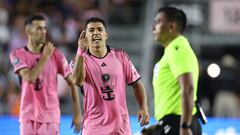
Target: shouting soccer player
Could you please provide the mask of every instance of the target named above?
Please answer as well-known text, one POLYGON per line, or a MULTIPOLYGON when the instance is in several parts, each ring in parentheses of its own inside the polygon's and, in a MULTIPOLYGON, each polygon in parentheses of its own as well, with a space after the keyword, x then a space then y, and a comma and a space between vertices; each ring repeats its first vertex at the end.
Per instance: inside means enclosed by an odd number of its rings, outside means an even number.
POLYGON ((89 18, 85 25, 85 30, 81 33, 78 44, 79 44, 79 49, 75 60, 70 64, 73 69, 73 76, 72 78, 74 83, 82 87, 84 98, 84 112, 83 135, 131 135, 129 117, 126 100, 126 85, 129 85, 133 87, 134 93, 140 108, 138 115, 138 119, 142 126, 149 123, 149 117, 147 103, 147 99, 144 87, 140 80, 140 76, 133 65, 127 54, 123 51, 111 48, 110 46, 106 45, 106 41, 108 38, 105 21, 100 18, 89 18))

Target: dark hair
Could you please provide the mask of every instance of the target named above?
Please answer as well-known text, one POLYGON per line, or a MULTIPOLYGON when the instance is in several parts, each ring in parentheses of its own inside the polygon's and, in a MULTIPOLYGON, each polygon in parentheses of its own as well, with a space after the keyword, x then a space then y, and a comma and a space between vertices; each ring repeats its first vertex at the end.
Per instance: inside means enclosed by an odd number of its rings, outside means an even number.
POLYGON ((158 13, 163 12, 165 14, 168 21, 172 21, 176 22, 178 26, 181 33, 183 33, 185 29, 187 21, 186 15, 183 10, 173 7, 162 7, 164 8, 159 8, 158 13))
POLYGON ((36 15, 32 15, 28 17, 25 21, 25 26, 31 24, 32 24, 33 21, 38 20, 45 20, 45 17, 43 15, 39 14, 34 14, 36 15))
POLYGON ((85 24, 85 29, 89 23, 94 22, 99 22, 103 24, 106 30, 107 28, 106 23, 103 19, 96 17, 92 17, 88 19, 85 24))

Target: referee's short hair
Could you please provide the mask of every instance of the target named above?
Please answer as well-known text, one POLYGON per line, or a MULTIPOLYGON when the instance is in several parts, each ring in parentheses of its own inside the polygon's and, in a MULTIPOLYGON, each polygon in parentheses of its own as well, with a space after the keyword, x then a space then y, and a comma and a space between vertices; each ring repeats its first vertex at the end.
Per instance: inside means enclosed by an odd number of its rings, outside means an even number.
POLYGON ((176 22, 179 28, 179 32, 182 33, 184 32, 187 22, 187 18, 186 15, 183 10, 173 7, 161 7, 163 8, 159 8, 158 13, 163 12, 165 14, 168 21, 172 21, 176 22))

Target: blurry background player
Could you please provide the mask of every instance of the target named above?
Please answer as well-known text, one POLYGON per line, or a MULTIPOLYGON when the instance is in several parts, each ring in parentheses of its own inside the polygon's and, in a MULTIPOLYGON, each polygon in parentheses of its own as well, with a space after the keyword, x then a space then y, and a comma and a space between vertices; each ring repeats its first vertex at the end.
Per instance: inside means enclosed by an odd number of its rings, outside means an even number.
POLYGON ((149 118, 146 93, 143 85, 140 81, 140 76, 133 65, 128 56, 125 52, 111 48, 110 46, 106 45, 106 40, 108 39, 108 35, 106 31, 106 25, 103 19, 97 18, 89 18, 85 25, 85 31, 82 32, 79 39, 79 49, 77 53, 76 59, 72 61, 71 67, 73 68, 73 79, 74 83, 80 86, 83 86, 84 102, 84 112, 83 135, 93 135, 97 134, 102 135, 111 135, 115 134, 122 135, 131 135, 130 123, 129 122, 129 117, 126 100, 126 84, 131 85, 133 88, 135 96, 139 104, 140 110, 137 117, 141 125, 145 125, 149 123, 149 118))
POLYGON ((60 113, 59 102, 57 92, 57 74, 61 74, 65 79, 68 83, 71 89, 71 93, 73 101, 74 112, 73 123, 75 127, 75 131, 78 132, 80 131, 81 118, 79 100, 78 92, 76 88, 72 82, 70 78, 70 71, 67 60, 63 54, 57 49, 53 45, 53 43, 45 41, 46 35, 46 23, 44 17, 41 15, 33 15, 28 18, 25 23, 27 36, 28 36, 28 42, 26 46, 12 51, 10 55, 11 61, 14 68, 14 72, 19 75, 22 89, 21 101, 20 114, 20 135, 37 135, 41 134, 48 135, 59 135, 60 128, 60 113))
MULTIPOLYGON (((154 21, 153 29, 154 39, 159 43, 165 48, 163 57, 161 59, 154 67, 153 80, 155 113, 155 117, 159 122, 157 127, 153 128, 154 127, 149 128, 149 132, 153 130, 151 134, 156 135, 201 135, 201 126, 196 115, 196 108, 194 102, 197 98, 197 87, 199 75, 199 70, 198 61, 188 41, 182 34, 185 28, 187 22, 185 13, 181 10, 173 7, 165 7, 159 9, 154 21)), ((144 134, 148 134, 147 129, 143 130, 144 134)))

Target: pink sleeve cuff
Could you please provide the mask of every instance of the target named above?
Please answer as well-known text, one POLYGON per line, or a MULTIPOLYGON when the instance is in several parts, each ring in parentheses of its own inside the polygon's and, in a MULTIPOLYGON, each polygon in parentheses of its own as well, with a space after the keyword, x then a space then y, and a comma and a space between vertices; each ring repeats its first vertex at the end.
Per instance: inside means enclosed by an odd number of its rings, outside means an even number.
POLYGON ((78 56, 85 56, 86 54, 87 53, 82 50, 84 49, 78 48, 77 53, 78 56))

